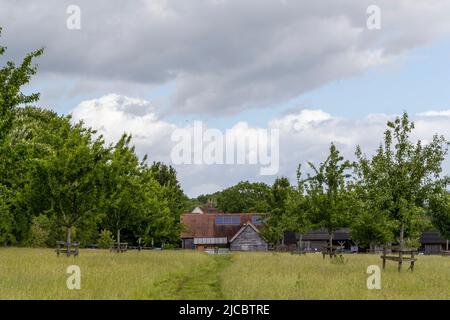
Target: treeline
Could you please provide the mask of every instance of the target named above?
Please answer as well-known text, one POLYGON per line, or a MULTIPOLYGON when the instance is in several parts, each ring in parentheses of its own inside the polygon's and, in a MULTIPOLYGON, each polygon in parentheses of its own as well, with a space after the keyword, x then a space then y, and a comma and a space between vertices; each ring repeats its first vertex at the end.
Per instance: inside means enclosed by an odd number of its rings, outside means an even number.
POLYGON ((450 239, 450 195, 448 191, 449 177, 442 175, 442 164, 448 151, 449 142, 441 136, 435 135, 429 143, 425 144, 420 141, 412 142, 410 136, 415 126, 404 112, 402 116, 388 122, 383 141, 372 157, 367 157, 358 146, 355 153, 356 161, 352 162, 344 159, 335 145, 331 144, 328 157, 319 164, 309 163, 309 173, 305 177, 302 173, 302 167, 298 167, 296 185, 291 185, 288 179, 284 177, 277 178, 272 186, 262 183, 241 182, 232 187, 211 195, 200 196, 197 201, 213 200, 220 210, 226 212, 271 212, 263 234, 272 243, 281 243, 284 232, 289 231, 304 234, 311 230, 319 228, 327 230, 331 241, 335 231, 343 227, 350 227, 352 240, 365 247, 395 243, 406 246, 417 246, 421 232, 425 229, 437 229, 445 239, 450 239))
MULTIPOLYGON (((77 241, 84 245, 94 243, 107 247, 111 241, 125 241, 152 244, 176 245, 179 241, 180 224, 179 219, 181 213, 186 209, 187 199, 180 186, 173 168, 162 163, 147 164, 147 158, 139 159, 132 145, 131 136, 126 134, 114 145, 107 145, 96 132, 82 123, 74 123, 69 116, 59 116, 54 112, 32 106, 40 98, 37 92, 26 96, 21 89, 37 71, 32 61, 43 53, 42 49, 28 54, 19 66, 9 60, 0 70, 0 245, 52 246, 59 240, 77 241)), ((4 54, 6 47, 0 47, 0 57, 4 54)))

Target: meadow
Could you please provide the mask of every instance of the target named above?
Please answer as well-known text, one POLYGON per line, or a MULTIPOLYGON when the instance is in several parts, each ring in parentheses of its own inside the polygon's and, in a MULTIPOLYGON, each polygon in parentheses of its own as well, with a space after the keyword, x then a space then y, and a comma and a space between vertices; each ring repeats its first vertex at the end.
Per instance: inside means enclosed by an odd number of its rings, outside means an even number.
POLYGON ((432 256, 419 256, 414 273, 404 271, 398 274, 395 263, 388 263, 386 270, 382 272, 381 280, 382 286, 381 290, 368 290, 366 284, 368 276, 366 272, 368 265, 381 265, 380 255, 344 255, 344 263, 334 263, 318 254, 310 254, 303 256, 284 253, 236 253, 225 255, 212 255, 191 251, 131 251, 121 254, 111 253, 105 250, 81 250, 79 257, 57 257, 52 249, 0 248, 0 299, 450 299, 450 257, 432 256), (70 275, 65 272, 68 265, 79 265, 81 272, 81 290, 69 290, 66 285, 66 280, 70 275))

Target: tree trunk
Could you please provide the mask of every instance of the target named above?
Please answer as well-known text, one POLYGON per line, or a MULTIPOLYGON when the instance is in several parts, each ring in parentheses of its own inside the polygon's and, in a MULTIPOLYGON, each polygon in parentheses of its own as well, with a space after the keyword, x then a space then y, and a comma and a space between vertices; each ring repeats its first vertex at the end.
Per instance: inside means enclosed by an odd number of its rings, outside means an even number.
POLYGON ((302 241, 303 235, 301 234, 300 233, 299 246, 300 251, 302 248, 302 241))
POLYGON ((120 229, 117 229, 117 251, 120 252, 120 229))
POLYGON ((449 240, 447 240, 446 243, 446 251, 449 251, 449 240))
POLYGON ((332 245, 333 237, 333 233, 331 232, 329 235, 329 244, 331 248, 332 245))
POLYGON ((400 233, 400 249, 403 249, 404 247, 404 233, 405 225, 406 224, 402 223, 400 233))
POLYGON ((72 227, 68 226, 66 228, 66 244, 68 248, 69 249, 70 249, 71 241, 71 228, 72 227))

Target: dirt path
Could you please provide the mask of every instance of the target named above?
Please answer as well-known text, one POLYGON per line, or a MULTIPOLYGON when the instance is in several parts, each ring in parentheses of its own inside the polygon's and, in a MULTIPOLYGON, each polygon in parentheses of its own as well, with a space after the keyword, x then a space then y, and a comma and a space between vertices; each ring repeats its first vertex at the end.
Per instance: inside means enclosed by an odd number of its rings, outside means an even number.
POLYGON ((157 291, 152 296, 152 298, 163 299, 195 300, 198 299, 204 300, 223 299, 223 296, 221 288, 221 273, 226 267, 232 263, 232 256, 227 254, 227 255, 213 255, 208 263, 197 268, 188 270, 180 274, 173 274, 156 284, 157 291))

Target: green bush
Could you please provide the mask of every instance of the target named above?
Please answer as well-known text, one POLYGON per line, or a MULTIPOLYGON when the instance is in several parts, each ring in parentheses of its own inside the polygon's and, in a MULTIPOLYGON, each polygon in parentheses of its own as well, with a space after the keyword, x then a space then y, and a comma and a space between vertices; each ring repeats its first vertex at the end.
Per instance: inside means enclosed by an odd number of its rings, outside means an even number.
POLYGON ((48 242, 51 230, 52 225, 50 219, 45 215, 41 214, 41 215, 33 217, 28 240, 28 245, 34 247, 46 247, 48 242))
POLYGON ((102 249, 109 248, 111 244, 112 243, 114 242, 114 238, 111 231, 105 229, 101 231, 98 240, 98 244, 99 248, 104 248, 102 249))
POLYGON ((10 210, 8 205, 0 192, 0 244, 5 245, 10 244, 15 242, 15 238, 12 233, 14 218, 10 210))

